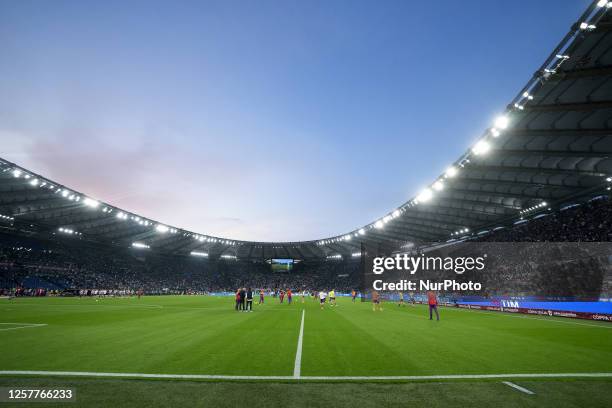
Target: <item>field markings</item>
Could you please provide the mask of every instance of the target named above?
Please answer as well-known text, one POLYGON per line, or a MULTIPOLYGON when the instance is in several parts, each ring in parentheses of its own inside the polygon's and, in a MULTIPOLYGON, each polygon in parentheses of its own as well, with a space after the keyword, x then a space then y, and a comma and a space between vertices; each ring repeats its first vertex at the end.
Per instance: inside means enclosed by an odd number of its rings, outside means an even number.
POLYGON ((511 387, 522 392, 527 394, 534 395, 535 393, 529 390, 514 383, 507 381, 503 381, 502 383, 511 387))
POLYGON ((5 323, 1 322, 0 325, 8 325, 19 326, 17 327, 6 327, 4 328, 0 326, 0 331, 18 330, 19 329, 34 328, 38 327, 47 326, 47 324, 22 323, 15 323, 11 322, 9 323, 5 323))
POLYGON ((293 378, 300 379, 301 367, 302 350, 303 342, 304 321, 305 319, 305 309, 302 310, 300 329, 298 340, 296 353, 294 367, 293 378))
MULTIPOLYGON (((454 308, 453 311, 457 311, 457 310, 469 312, 479 313, 491 316, 502 316, 514 318, 519 318, 533 320, 537 320, 555 323, 569 324, 592 327, 608 329, 612 329, 612 325, 608 326, 605 325, 604 321, 602 325, 597 324, 593 324, 578 322, 567 320, 559 320, 552 318, 542 318, 531 316, 524 316, 509 314, 505 312, 488 311, 476 310, 472 309, 454 308)), ((558 319, 563 319, 562 317, 558 319)))
POLYGON ((189 374, 164 374, 142 373, 121 373, 99 372, 64 371, 5 370, 4 370, 0 374, 4 376, 25 375, 61 377, 95 377, 116 378, 171 379, 218 380, 251 380, 314 381, 344 381, 348 380, 355 381, 402 380, 406 381, 443 380, 490 379, 533 378, 612 378, 612 372, 608 373, 541 373, 507 374, 483 374, 449 375, 404 376, 280 376, 236 375, 211 375, 189 374))

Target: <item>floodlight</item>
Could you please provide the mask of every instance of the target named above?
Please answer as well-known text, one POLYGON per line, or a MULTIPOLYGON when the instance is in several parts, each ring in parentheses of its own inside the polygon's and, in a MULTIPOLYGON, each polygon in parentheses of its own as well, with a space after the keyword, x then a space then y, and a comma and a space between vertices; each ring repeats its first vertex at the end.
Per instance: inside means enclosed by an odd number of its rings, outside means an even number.
POLYGON ((430 200, 433 196, 433 195, 432 191, 428 188, 426 188, 417 196, 417 200, 420 202, 426 202, 430 200))
POLYGON ((86 205, 93 208, 97 208, 100 204, 99 202, 95 200, 88 197, 86 197, 83 202, 86 205))
POLYGON ((484 140, 480 140, 472 149, 473 153, 476 155, 484 154, 488 152, 490 150, 490 146, 488 142, 484 140))
POLYGON ((453 166, 452 166, 447 169, 445 175, 447 176, 445 177, 451 178, 455 176, 457 174, 458 170, 453 166))
POLYGON ((508 127, 509 121, 508 117, 503 115, 502 116, 498 116, 495 120, 495 127, 501 129, 505 129, 508 127))

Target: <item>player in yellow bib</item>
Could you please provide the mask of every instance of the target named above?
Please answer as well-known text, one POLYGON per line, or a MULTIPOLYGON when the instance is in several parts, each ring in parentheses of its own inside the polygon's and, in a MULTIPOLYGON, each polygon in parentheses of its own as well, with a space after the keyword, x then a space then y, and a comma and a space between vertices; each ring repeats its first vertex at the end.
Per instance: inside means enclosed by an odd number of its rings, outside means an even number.
POLYGON ((337 306, 336 301, 335 292, 333 288, 332 290, 330 290, 328 295, 329 299, 330 306, 337 306))

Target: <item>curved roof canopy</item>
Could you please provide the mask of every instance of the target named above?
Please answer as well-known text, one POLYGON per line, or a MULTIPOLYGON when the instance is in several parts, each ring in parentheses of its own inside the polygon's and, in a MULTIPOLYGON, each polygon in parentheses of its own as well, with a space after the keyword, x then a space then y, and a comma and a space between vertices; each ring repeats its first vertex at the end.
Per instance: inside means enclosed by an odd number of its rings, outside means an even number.
POLYGON ((443 242, 513 222, 518 219, 604 191, 612 185, 612 49, 612 2, 594 1, 539 69, 475 145, 461 156, 447 171, 416 197, 370 224, 336 236, 314 241, 269 243, 240 241, 179 229, 104 203, 0 158, 0 227, 27 230, 40 234, 64 234, 104 243, 145 248, 166 253, 255 260, 274 258, 317 259, 350 257, 360 250, 361 242, 374 245, 384 251, 392 252, 411 244, 443 242))

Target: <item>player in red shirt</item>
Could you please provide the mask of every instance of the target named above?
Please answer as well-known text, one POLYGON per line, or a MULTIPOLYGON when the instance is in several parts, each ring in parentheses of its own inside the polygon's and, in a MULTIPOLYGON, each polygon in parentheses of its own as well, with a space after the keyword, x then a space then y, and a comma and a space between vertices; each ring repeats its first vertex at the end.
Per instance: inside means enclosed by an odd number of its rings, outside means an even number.
POLYGON ((264 302, 264 291, 265 290, 261 289, 259 295, 259 303, 257 304, 263 304, 264 302))
POLYGON ((286 293, 282 290, 281 289, 279 297, 280 299, 280 303, 282 304, 284 300, 285 294, 286 293))
POLYGON ((292 293, 291 289, 287 289, 286 295, 287 293, 288 304, 291 304, 292 302, 292 293))
POLYGON ((440 320, 438 311, 437 306, 437 298, 434 292, 432 291, 428 291, 430 292, 427 292, 428 299, 429 309, 430 320, 432 320, 432 311, 435 311, 436 316, 438 321, 440 320))
POLYGON ((238 311, 240 310, 241 300, 240 289, 238 289, 235 294, 235 299, 236 303, 235 306, 235 310, 238 311))

